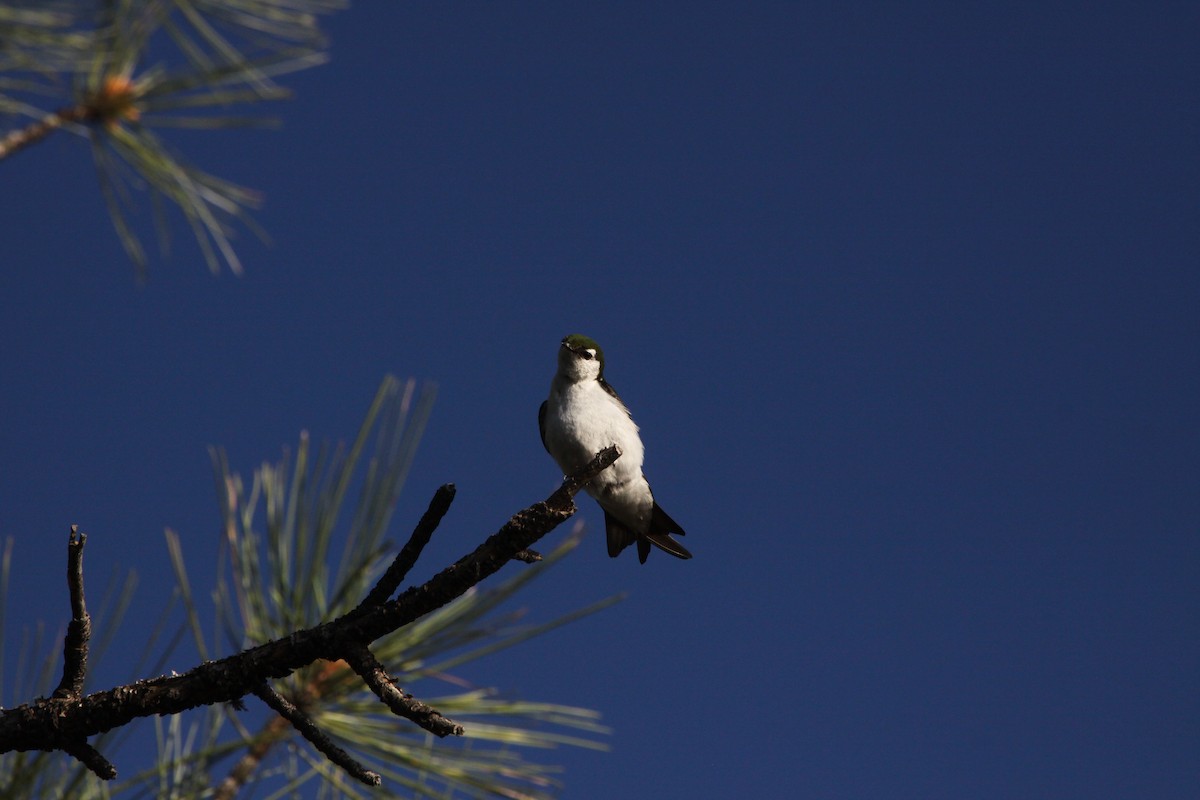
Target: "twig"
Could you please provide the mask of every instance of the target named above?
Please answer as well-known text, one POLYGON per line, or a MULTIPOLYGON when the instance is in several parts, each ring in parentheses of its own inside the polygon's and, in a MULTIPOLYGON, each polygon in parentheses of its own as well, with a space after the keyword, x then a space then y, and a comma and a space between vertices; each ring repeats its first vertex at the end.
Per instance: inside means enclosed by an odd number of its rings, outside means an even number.
MULTIPOLYGON (((82 693, 87 668, 88 646, 91 630, 90 616, 86 609, 83 576, 83 551, 88 535, 79 531, 78 525, 71 525, 69 533, 67 579, 72 614, 64 641, 64 663, 62 677, 51 698, 56 701, 77 701, 82 693)), ((116 768, 83 738, 63 742, 62 750, 75 758, 103 780, 116 778, 116 768)))
POLYGON ((52 696, 59 699, 78 698, 82 692, 87 666, 88 646, 91 630, 91 621, 85 605, 82 564, 83 552, 87 537, 85 533, 79 532, 77 525, 71 525, 68 546, 68 563, 67 576, 72 614, 64 641, 64 666, 61 681, 52 696))
POLYGON ((381 782, 381 775, 370 771, 334 743, 304 712, 263 682, 253 689, 253 694, 260 698, 273 710, 292 724, 294 728, 318 750, 353 777, 369 786, 378 786, 381 782))
POLYGON ((407 718, 426 730, 440 737, 464 734, 464 727, 443 716, 435 709, 397 688, 381 663, 365 645, 356 645, 348 650, 344 656, 346 661, 351 667, 394 714, 407 718))
POLYGON ((63 125, 82 121, 91 115, 92 109, 84 104, 68 107, 51 113, 23 128, 13 130, 0 138, 0 161, 22 149, 39 141, 63 125))
POLYGON ((454 484, 445 484, 437 490, 427 510, 418 523, 409 540, 397 555, 389 567, 365 599, 361 602, 360 607, 378 606, 387 601, 396 590, 413 566, 454 499, 456 491, 454 484))
POLYGON ((117 777, 117 770, 108 760, 84 740, 63 743, 62 750, 79 761, 102 780, 111 780, 117 777))
MULTIPOLYGON (((233 764, 225 778, 217 785, 212 800, 233 800, 274 746, 286 738, 290 724, 284 717, 276 716, 267 721, 243 755, 233 764)), ((291 695, 290 701, 302 708, 311 707, 328 689, 328 683, 340 672, 346 668, 343 662, 328 662, 291 695)))

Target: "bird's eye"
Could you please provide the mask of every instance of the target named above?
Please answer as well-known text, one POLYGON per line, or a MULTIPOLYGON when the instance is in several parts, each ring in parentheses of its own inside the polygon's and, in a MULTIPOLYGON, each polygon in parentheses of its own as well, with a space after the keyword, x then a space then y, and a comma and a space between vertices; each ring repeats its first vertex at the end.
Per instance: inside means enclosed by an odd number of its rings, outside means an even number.
POLYGON ((580 353, 583 358, 587 360, 592 360, 595 356, 595 350, 591 349, 585 349, 580 353))

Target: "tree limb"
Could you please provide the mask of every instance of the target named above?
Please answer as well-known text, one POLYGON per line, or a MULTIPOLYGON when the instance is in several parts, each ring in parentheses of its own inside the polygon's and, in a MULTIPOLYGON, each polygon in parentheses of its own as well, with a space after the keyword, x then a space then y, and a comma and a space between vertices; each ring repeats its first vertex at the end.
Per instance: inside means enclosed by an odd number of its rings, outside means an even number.
MULTIPOLYGON (((86 743, 86 738, 122 726, 139 717, 175 714, 199 706, 238 701, 249 693, 274 703, 268 681, 284 677, 318 659, 347 661, 394 712, 397 692, 413 711, 412 699, 385 681, 386 673, 367 647, 370 643, 451 602, 500 569, 576 512, 573 495, 621 455, 615 445, 599 452, 585 468, 566 479, 550 497, 515 514, 497 533, 421 586, 412 587, 388 601, 454 498, 453 486, 441 486, 411 538, 379 583, 356 608, 343 616, 216 661, 202 663, 182 675, 160 676, 81 697, 55 695, 0 712, 0 752, 62 749, 83 761, 104 778, 115 777, 115 770, 100 772, 88 759, 104 759, 86 743)), ((75 605, 75 582, 72 586, 73 620, 83 614, 81 555, 84 536, 76 538, 73 530, 69 560, 72 576, 79 567, 79 605, 75 605)), ((454 726, 445 733, 461 733, 461 728, 422 704, 419 712, 432 724, 454 726)), ((76 669, 65 665, 61 689, 75 687, 76 669)), ((352 764, 337 762, 361 780, 366 771, 355 772, 352 764)), ((72 638, 69 633, 65 660, 71 661, 72 638)))

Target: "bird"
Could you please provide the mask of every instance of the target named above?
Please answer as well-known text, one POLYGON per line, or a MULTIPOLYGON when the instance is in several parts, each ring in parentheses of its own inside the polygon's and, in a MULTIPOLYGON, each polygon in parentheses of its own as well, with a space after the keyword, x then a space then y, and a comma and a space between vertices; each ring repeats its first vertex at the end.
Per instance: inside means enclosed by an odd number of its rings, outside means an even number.
POLYGON ((543 446, 567 476, 573 474, 588 464, 599 451, 615 443, 622 455, 588 484, 586 490, 604 510, 608 554, 615 558, 629 545, 636 543, 640 563, 645 563, 652 545, 683 560, 693 557, 671 534, 685 535, 684 530, 657 503, 643 472, 644 446, 629 410, 605 377, 604 352, 594 339, 581 334, 571 334, 562 339, 557 356, 557 370, 551 382, 549 395, 539 408, 539 427, 543 446))

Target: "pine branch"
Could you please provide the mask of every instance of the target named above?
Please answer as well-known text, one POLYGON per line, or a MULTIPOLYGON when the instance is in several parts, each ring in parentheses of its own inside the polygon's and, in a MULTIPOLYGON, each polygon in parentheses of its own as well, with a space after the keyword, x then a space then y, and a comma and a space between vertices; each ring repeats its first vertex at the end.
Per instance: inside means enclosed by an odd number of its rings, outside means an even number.
MULTIPOLYGON (((496 534, 422 585, 410 588, 393 600, 380 601, 391 594, 392 579, 385 579, 355 609, 337 619, 299 631, 218 661, 202 663, 186 673, 143 680, 86 696, 43 698, 0 713, 0 752, 59 749, 78 757, 104 778, 115 777, 115 769, 97 769, 107 761, 86 743, 87 737, 120 727, 139 717, 175 714, 198 706, 238 702, 249 693, 274 702, 268 681, 285 677, 318 659, 348 661, 395 713, 396 700, 387 689, 399 694, 410 711, 415 709, 435 726, 449 722, 433 709, 414 706, 412 698, 383 683, 384 670, 368 649, 369 644, 451 602, 500 569, 576 512, 573 496, 621 455, 615 445, 602 451, 580 472, 567 478, 550 497, 515 514, 496 534)), ((433 529, 453 498, 452 488, 442 487, 414 536, 433 529)), ((389 575, 408 570, 403 563, 416 556, 424 544, 411 542, 398 554, 389 575)), ((82 535, 77 546, 72 535, 71 575, 79 568, 79 606, 75 607, 72 582, 73 616, 82 611, 82 567, 74 548, 82 549, 82 535)), ((334 760, 361 780, 367 776, 354 771, 353 763, 334 760)), ((64 670, 63 684, 74 686, 75 674, 64 670)), ((293 724, 304 725, 303 720, 287 716, 293 724)), ((456 725, 448 733, 462 732, 456 725)))
MULTIPOLYGON (((127 0, 119 3, 47 2, 0 6, 0 110, 29 117, 33 121, 0 135, 0 162, 65 127, 90 139, 109 213, 121 243, 141 275, 147 262, 137 229, 127 218, 144 190, 155 205, 164 200, 180 208, 211 271, 219 273, 223 264, 238 275, 242 266, 231 241, 236 223, 267 239, 249 213, 258 206, 258 194, 211 175, 188 162, 154 132, 167 126, 214 130, 275 123, 256 115, 252 106, 291 95, 274 78, 328 62, 328 43, 318 24, 323 16, 348 5, 342 0, 293 0, 264 2, 236 0, 127 0), (42 107, 45 95, 59 98, 51 107, 42 107), (235 105, 247 110, 230 114, 235 105)), ((166 243, 165 227, 159 226, 159 234, 166 243)))
POLYGON ((25 148, 41 140, 64 125, 82 121, 89 117, 91 110, 83 104, 57 110, 30 124, 23 128, 13 130, 0 138, 0 161, 25 148))

